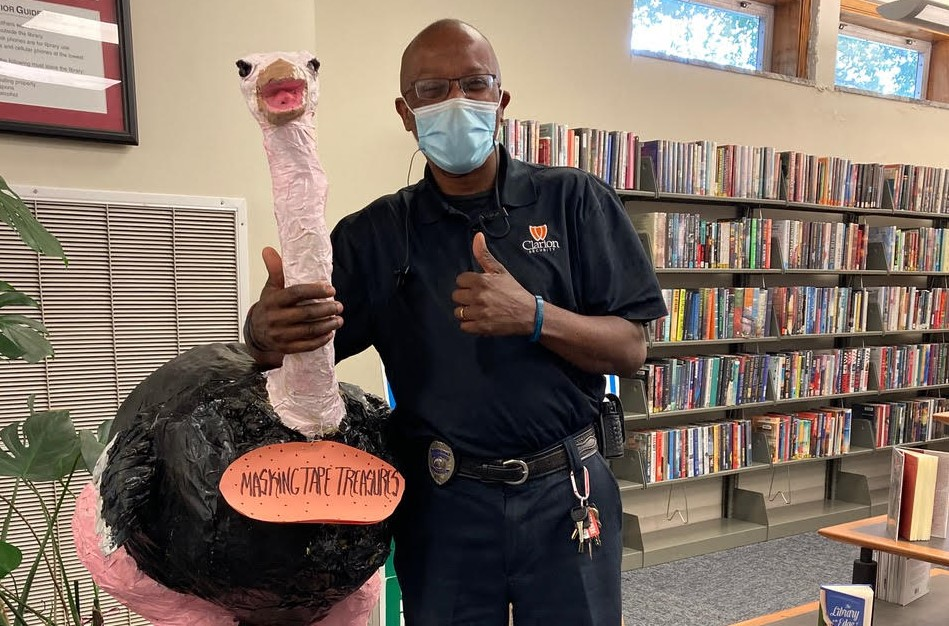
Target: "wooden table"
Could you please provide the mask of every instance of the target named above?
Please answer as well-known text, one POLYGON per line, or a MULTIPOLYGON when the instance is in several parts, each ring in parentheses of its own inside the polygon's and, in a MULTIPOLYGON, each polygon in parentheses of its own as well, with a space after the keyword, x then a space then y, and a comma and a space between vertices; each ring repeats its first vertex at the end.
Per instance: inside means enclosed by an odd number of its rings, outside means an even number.
POLYGON ((818 530, 819 534, 830 539, 859 546, 862 549, 878 550, 943 566, 949 567, 949 539, 934 538, 928 541, 917 541, 895 540, 888 537, 886 531, 886 515, 873 517, 828 527, 818 530))
POLYGON ((933 538, 928 541, 911 541, 891 539, 887 534, 886 515, 873 517, 828 527, 818 530, 819 534, 830 539, 859 546, 861 551, 859 560, 854 563, 852 582, 875 585, 876 565, 873 559, 873 549, 939 565, 949 567, 949 539, 933 538))

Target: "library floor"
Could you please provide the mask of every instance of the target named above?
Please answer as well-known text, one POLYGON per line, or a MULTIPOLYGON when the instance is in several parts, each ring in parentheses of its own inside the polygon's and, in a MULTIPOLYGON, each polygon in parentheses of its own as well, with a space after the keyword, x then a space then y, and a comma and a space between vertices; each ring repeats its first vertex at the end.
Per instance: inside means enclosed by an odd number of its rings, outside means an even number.
POLYGON ((859 556, 859 548, 826 539, 814 533, 807 533, 623 573, 623 607, 625 626, 680 626, 684 624, 700 624, 704 626, 723 626, 815 601, 820 584, 850 583, 853 560, 859 556))

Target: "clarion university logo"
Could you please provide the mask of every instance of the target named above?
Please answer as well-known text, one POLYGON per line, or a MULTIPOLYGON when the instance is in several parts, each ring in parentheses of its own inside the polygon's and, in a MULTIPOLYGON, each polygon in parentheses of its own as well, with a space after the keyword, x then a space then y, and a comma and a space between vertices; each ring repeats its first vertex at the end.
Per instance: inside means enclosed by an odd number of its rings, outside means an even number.
POLYGON ((559 241, 546 239, 548 232, 548 228, 546 224, 541 225, 529 225, 529 230, 532 240, 525 240, 522 244, 523 249, 530 254, 537 253, 547 252, 560 249, 560 245, 559 241))

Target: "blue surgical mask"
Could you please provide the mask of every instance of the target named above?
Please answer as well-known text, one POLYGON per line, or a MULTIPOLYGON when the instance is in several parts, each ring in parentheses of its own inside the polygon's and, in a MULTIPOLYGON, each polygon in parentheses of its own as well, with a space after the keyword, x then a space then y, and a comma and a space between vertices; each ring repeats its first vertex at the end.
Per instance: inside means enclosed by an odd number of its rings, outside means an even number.
POLYGON ((419 148, 426 157, 439 168, 454 174, 467 174, 482 165, 495 147, 496 113, 500 102, 487 102, 461 98, 455 98, 434 104, 414 109, 419 148))

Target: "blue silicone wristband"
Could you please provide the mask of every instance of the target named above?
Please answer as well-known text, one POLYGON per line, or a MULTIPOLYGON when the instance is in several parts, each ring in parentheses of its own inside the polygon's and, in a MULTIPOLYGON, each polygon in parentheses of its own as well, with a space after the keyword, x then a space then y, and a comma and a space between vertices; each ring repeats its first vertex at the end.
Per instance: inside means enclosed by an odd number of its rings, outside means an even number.
POLYGON ((535 316, 533 333, 529 339, 530 342, 536 342, 540 339, 544 316, 544 302, 543 297, 539 295, 535 295, 536 306, 535 311, 535 316))

